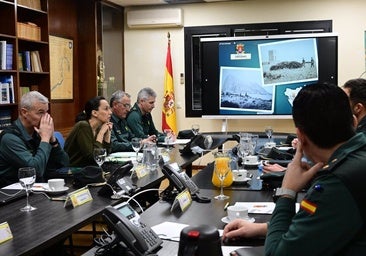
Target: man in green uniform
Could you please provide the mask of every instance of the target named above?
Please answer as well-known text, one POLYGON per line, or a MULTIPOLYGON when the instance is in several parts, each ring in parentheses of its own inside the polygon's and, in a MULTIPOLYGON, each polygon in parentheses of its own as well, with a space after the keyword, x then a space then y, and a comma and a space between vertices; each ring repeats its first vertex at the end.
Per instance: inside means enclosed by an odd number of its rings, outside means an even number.
POLYGON ((366 231, 365 227, 366 215, 366 194, 364 188, 366 181, 365 169, 366 163, 366 138, 364 133, 355 133, 355 122, 347 96, 339 86, 323 84, 305 86, 298 94, 293 103, 293 117, 299 142, 294 159, 288 166, 281 188, 277 189, 274 196, 276 200, 276 206, 266 231, 266 224, 244 228, 247 224, 240 221, 234 221, 226 226, 223 237, 228 238, 239 236, 267 235, 265 243, 265 255, 366 255, 366 231), (311 185, 301 203, 299 212, 295 212, 296 193, 302 190, 310 181, 311 185), (305 163, 301 160, 305 157, 314 164, 305 163))
POLYGON ((358 79, 352 79, 348 81, 344 84, 343 89, 346 93, 348 95, 351 106, 352 111, 355 116, 356 116, 358 123, 356 132, 366 132, 366 80, 361 78, 356 78, 358 79))
POLYGON ((49 102, 45 96, 36 91, 31 91, 23 96, 20 102, 19 109, 19 117, 10 127, 5 129, 1 134, 0 157, 0 187, 5 186, 18 181, 18 169, 22 167, 35 167, 36 171, 37 181, 39 182, 48 177, 53 172, 62 167, 68 166, 69 162, 69 158, 66 152, 62 149, 54 135, 54 125, 52 117, 47 113, 49 102))
POLYGON ((135 136, 142 139, 147 138, 150 136, 155 136, 155 139, 160 142, 164 142, 165 136, 164 134, 158 131, 155 127, 152 117, 151 112, 155 108, 156 94, 151 88, 146 87, 140 90, 137 97, 137 101, 134 105, 129 114, 127 120, 128 125, 132 131, 135 136))
MULTIPOLYGON (((127 123, 126 117, 130 110, 131 106, 131 102, 130 95, 124 91, 118 90, 112 94, 110 101, 110 105, 112 109, 112 114, 111 119, 113 126, 111 137, 111 148, 112 152, 116 152, 133 151, 131 143, 131 139, 136 136, 132 132, 127 123)), ((155 136, 149 136, 141 142, 143 143, 155 140, 155 136)))

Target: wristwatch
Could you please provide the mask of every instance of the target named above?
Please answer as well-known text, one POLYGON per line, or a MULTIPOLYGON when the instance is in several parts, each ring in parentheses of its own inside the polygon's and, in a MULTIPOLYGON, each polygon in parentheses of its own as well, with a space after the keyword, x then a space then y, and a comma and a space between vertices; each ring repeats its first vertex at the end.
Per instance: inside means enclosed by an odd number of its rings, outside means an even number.
POLYGON ((284 188, 277 188, 276 187, 275 192, 273 196, 273 201, 275 202, 277 201, 279 197, 281 197, 285 195, 290 198, 295 199, 297 194, 296 192, 290 189, 284 188))

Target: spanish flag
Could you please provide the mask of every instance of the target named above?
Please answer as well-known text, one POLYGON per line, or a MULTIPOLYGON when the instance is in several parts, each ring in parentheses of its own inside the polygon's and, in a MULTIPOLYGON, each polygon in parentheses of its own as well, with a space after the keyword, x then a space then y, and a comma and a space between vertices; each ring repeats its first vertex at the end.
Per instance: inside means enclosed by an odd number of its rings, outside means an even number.
POLYGON ((176 119, 176 109, 173 78, 172 66, 170 46, 170 34, 168 31, 168 44, 166 60, 165 74, 164 91, 164 95, 162 113, 162 128, 163 132, 166 129, 170 129, 175 133, 173 134, 177 134, 176 119))

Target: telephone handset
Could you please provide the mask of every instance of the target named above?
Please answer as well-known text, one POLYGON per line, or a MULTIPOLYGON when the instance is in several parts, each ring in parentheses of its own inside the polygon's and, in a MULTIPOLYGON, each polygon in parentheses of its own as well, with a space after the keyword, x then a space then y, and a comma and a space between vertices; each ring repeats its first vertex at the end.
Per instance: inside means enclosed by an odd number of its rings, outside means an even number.
POLYGON ((177 163, 168 163, 163 166, 162 170, 163 174, 167 177, 169 181, 171 186, 173 186, 179 191, 177 192, 181 192, 187 188, 192 195, 196 194, 199 190, 198 186, 193 182, 185 172, 181 172, 179 167, 177 163))
POLYGON ((153 252, 159 248, 162 243, 162 241, 154 231, 148 226, 140 221, 140 216, 128 203, 124 202, 113 207, 111 206, 107 206, 104 211, 102 215, 106 222, 108 226, 114 230, 118 239, 125 244, 128 249, 132 250, 133 253, 138 256, 143 256, 153 252))
POLYGON ((198 194, 199 192, 199 188, 191 179, 186 173, 180 170, 180 168, 177 163, 173 163, 169 164, 170 163, 163 165, 162 170, 163 174, 167 177, 169 181, 169 186, 171 190, 173 186, 174 187, 176 188, 178 192, 182 192, 187 188, 192 196, 192 199, 198 202, 207 203, 211 201, 209 198, 199 196, 198 194))

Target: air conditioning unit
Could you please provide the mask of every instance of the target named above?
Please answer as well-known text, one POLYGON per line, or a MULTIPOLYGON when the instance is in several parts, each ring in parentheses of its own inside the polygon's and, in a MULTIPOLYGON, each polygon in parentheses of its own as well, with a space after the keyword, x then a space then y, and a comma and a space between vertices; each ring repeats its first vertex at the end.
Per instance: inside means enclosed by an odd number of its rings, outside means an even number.
POLYGON ((146 28, 169 27, 183 27, 183 20, 182 9, 178 8, 162 8, 160 9, 154 9, 136 10, 132 10, 127 12, 127 26, 130 28, 146 28))

